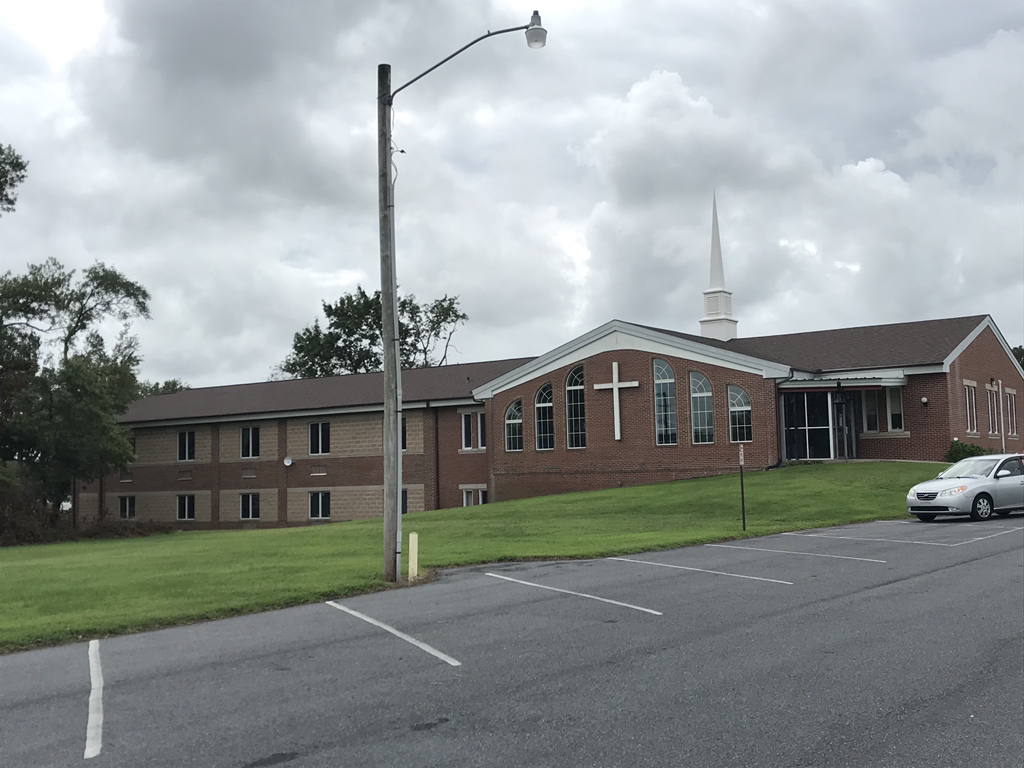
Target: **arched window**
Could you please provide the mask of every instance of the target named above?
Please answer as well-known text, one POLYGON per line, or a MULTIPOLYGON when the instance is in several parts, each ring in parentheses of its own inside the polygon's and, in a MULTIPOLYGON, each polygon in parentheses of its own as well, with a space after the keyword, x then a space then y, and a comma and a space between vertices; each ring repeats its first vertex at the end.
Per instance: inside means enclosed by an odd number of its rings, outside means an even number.
POLYGON ((692 442, 695 444, 708 444, 714 442, 714 431, 712 397, 712 389, 709 381, 703 374, 696 372, 690 372, 692 442))
POLYGON ((554 450, 553 396, 553 392, 551 383, 545 383, 537 393, 535 400, 535 416, 536 450, 554 450))
POLYGON ((584 367, 580 365, 571 370, 566 381, 567 444, 569 448, 586 448, 586 442, 584 375, 584 367))
POLYGON ((667 362, 661 359, 653 359, 654 377, 656 440, 656 445, 676 445, 677 439, 676 389, 674 371, 667 362))
POLYGON ((509 405, 506 411, 505 418, 505 445, 506 451, 523 451, 523 437, 522 406, 521 401, 517 400, 509 405))
POLYGON ((730 441, 735 442, 752 442, 752 412, 751 403, 748 393, 740 387, 731 385, 728 388, 730 428, 730 441))

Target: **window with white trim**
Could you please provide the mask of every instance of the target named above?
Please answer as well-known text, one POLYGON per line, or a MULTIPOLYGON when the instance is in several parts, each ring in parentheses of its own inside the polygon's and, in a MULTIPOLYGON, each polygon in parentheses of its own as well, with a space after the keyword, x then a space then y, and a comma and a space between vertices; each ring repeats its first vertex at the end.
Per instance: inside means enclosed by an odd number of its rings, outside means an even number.
POLYGON ((987 389, 988 409, 988 434, 995 435, 999 434, 998 394, 997 390, 993 389, 987 389))
POLYGON ((478 446, 481 450, 486 448, 486 412, 479 412, 477 415, 477 426, 478 446))
POLYGON ((241 443, 240 454, 241 458, 256 458, 260 456, 260 427, 242 427, 240 431, 240 439, 241 443))
POLYGON ((966 423, 966 432, 971 433, 977 433, 978 429, 977 424, 976 395, 976 387, 971 385, 965 385, 966 423))
POLYGON ((566 379, 566 408, 567 430, 567 444, 570 449, 586 448, 585 395, 584 367, 580 365, 572 369, 566 379))
POLYGON ((664 360, 655 358, 653 362, 654 376, 656 445, 677 445, 677 438, 676 384, 673 368, 664 360))
POLYGON ((241 519, 245 520, 252 519, 259 519, 260 515, 260 493, 245 493, 240 495, 240 511, 241 519))
POLYGON ((178 461, 191 461, 195 460, 195 431, 182 431, 178 433, 178 461))
POLYGON ((119 499, 119 512, 120 518, 125 520, 134 519, 136 516, 136 496, 121 496, 119 499))
POLYGON ((698 372, 690 372, 691 411, 692 441, 695 444, 710 444, 714 442, 714 433, 712 395, 712 390, 710 382, 707 377, 698 372))
POLYGON ((893 432, 900 432, 904 431, 903 407, 902 398, 902 387, 890 387, 886 389, 888 420, 888 431, 893 432))
POLYGON ((470 489, 463 489, 463 507, 474 506, 473 496, 474 498, 474 490, 470 489))
POLYGON ((309 493, 309 515, 310 519, 330 519, 330 492, 326 491, 313 491, 309 493))
POLYGON ((401 420, 401 450, 407 450, 407 424, 406 417, 402 415, 401 420))
POLYGON ((473 431, 472 427, 473 421, 473 413, 461 413, 462 421, 462 449, 471 449, 473 446, 473 439, 472 441, 473 431))
POLYGON ((517 452, 523 450, 523 435, 522 412, 522 405, 520 400, 516 400, 509 405, 505 414, 505 448, 507 452, 517 452))
POLYGON ((551 383, 546 383, 538 390, 535 400, 535 425, 536 447, 538 451, 554 450, 553 390, 551 383))
POLYGON ((1017 428, 1016 407, 1016 395, 1011 393, 1006 393, 1006 400, 1007 435, 1018 436, 1017 428))
POLYGON ((195 497, 193 494, 177 495, 177 520, 182 521, 195 519, 195 497))
POLYGON ((752 407, 748 393, 740 387, 731 384, 728 388, 730 428, 730 442, 752 442, 752 407))
POLYGON ((862 392, 863 402, 863 432, 879 432, 879 427, 878 390, 869 390, 862 392))
POLYGON ((330 422, 315 422, 309 424, 309 455, 322 455, 330 453, 330 422))
POLYGON ((401 514, 408 514, 408 489, 403 488, 401 492, 401 514))

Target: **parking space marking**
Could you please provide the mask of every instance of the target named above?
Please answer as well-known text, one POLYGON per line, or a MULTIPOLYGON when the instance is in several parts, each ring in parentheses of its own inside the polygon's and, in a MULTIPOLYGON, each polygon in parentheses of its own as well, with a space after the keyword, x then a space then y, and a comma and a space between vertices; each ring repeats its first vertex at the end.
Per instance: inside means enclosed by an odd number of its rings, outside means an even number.
POLYGON ((877 563, 885 563, 888 561, 876 559, 818 553, 801 552, 763 548, 742 546, 715 544, 707 544, 708 547, 726 548, 742 550, 748 550, 766 552, 819 557, 850 560, 877 563))
POLYGON ((842 536, 827 534, 814 534, 802 533, 784 532, 781 535, 848 540, 870 541, 905 544, 913 544, 946 547, 953 547, 959 544, 955 544, 921 541, 866 537, 842 536))
POLYGON ((532 582, 526 581, 488 572, 486 575, 500 579, 525 585, 562 593, 591 599, 659 616, 663 615, 661 612, 646 608, 597 596, 588 594, 544 585, 532 582))
POLYGON ((973 538, 950 546, 959 546, 963 544, 968 544, 988 539, 1016 531, 1024 530, 1024 527, 1018 527, 1014 528, 1010 528, 985 536, 973 538))
POLYGON ((333 601, 327 601, 326 604, 351 615, 370 624, 382 629, 428 653, 454 667, 461 666, 460 662, 427 644, 412 637, 380 621, 333 601))
POLYGON ((699 572, 717 575, 728 576, 744 579, 762 581, 786 585, 793 585, 793 582, 767 578, 718 571, 663 563, 618 557, 612 557, 606 559, 656 566, 699 572))
POLYGON ((103 678, 99 652, 99 640, 90 640, 88 650, 88 655, 90 667, 90 680, 91 686, 87 725, 86 743, 83 758, 87 759, 95 757, 100 754, 102 745, 103 707, 102 699, 103 685, 103 678))

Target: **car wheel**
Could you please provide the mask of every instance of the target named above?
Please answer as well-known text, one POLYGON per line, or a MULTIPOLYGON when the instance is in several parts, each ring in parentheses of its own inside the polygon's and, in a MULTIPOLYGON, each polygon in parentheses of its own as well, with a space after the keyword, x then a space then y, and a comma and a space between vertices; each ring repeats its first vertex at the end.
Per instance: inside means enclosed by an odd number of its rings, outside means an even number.
POLYGON ((993 513, 992 500, 987 494, 980 494, 975 498, 970 515, 972 520, 979 521, 990 519, 993 513))
POLYGON ((1008 516, 1010 514, 1010 510, 995 510, 996 514, 1002 517, 1008 516))
POLYGON ((923 522, 930 522, 935 520, 937 515, 928 513, 923 513, 916 515, 919 520, 923 522))

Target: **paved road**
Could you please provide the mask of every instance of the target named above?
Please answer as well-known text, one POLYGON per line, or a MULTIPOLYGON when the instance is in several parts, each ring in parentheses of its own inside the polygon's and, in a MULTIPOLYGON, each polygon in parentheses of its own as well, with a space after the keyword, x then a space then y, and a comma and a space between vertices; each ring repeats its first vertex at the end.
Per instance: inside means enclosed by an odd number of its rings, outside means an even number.
POLYGON ((970 765, 1003 768, 1024 766, 1024 518, 1017 515, 977 524, 960 521, 871 523, 614 559, 462 568, 421 587, 97 642, 73 646, 0 657, 0 766, 221 766, 234 768, 340 766, 677 766, 939 768, 970 765), (362 616, 406 634, 403 639, 362 616))

